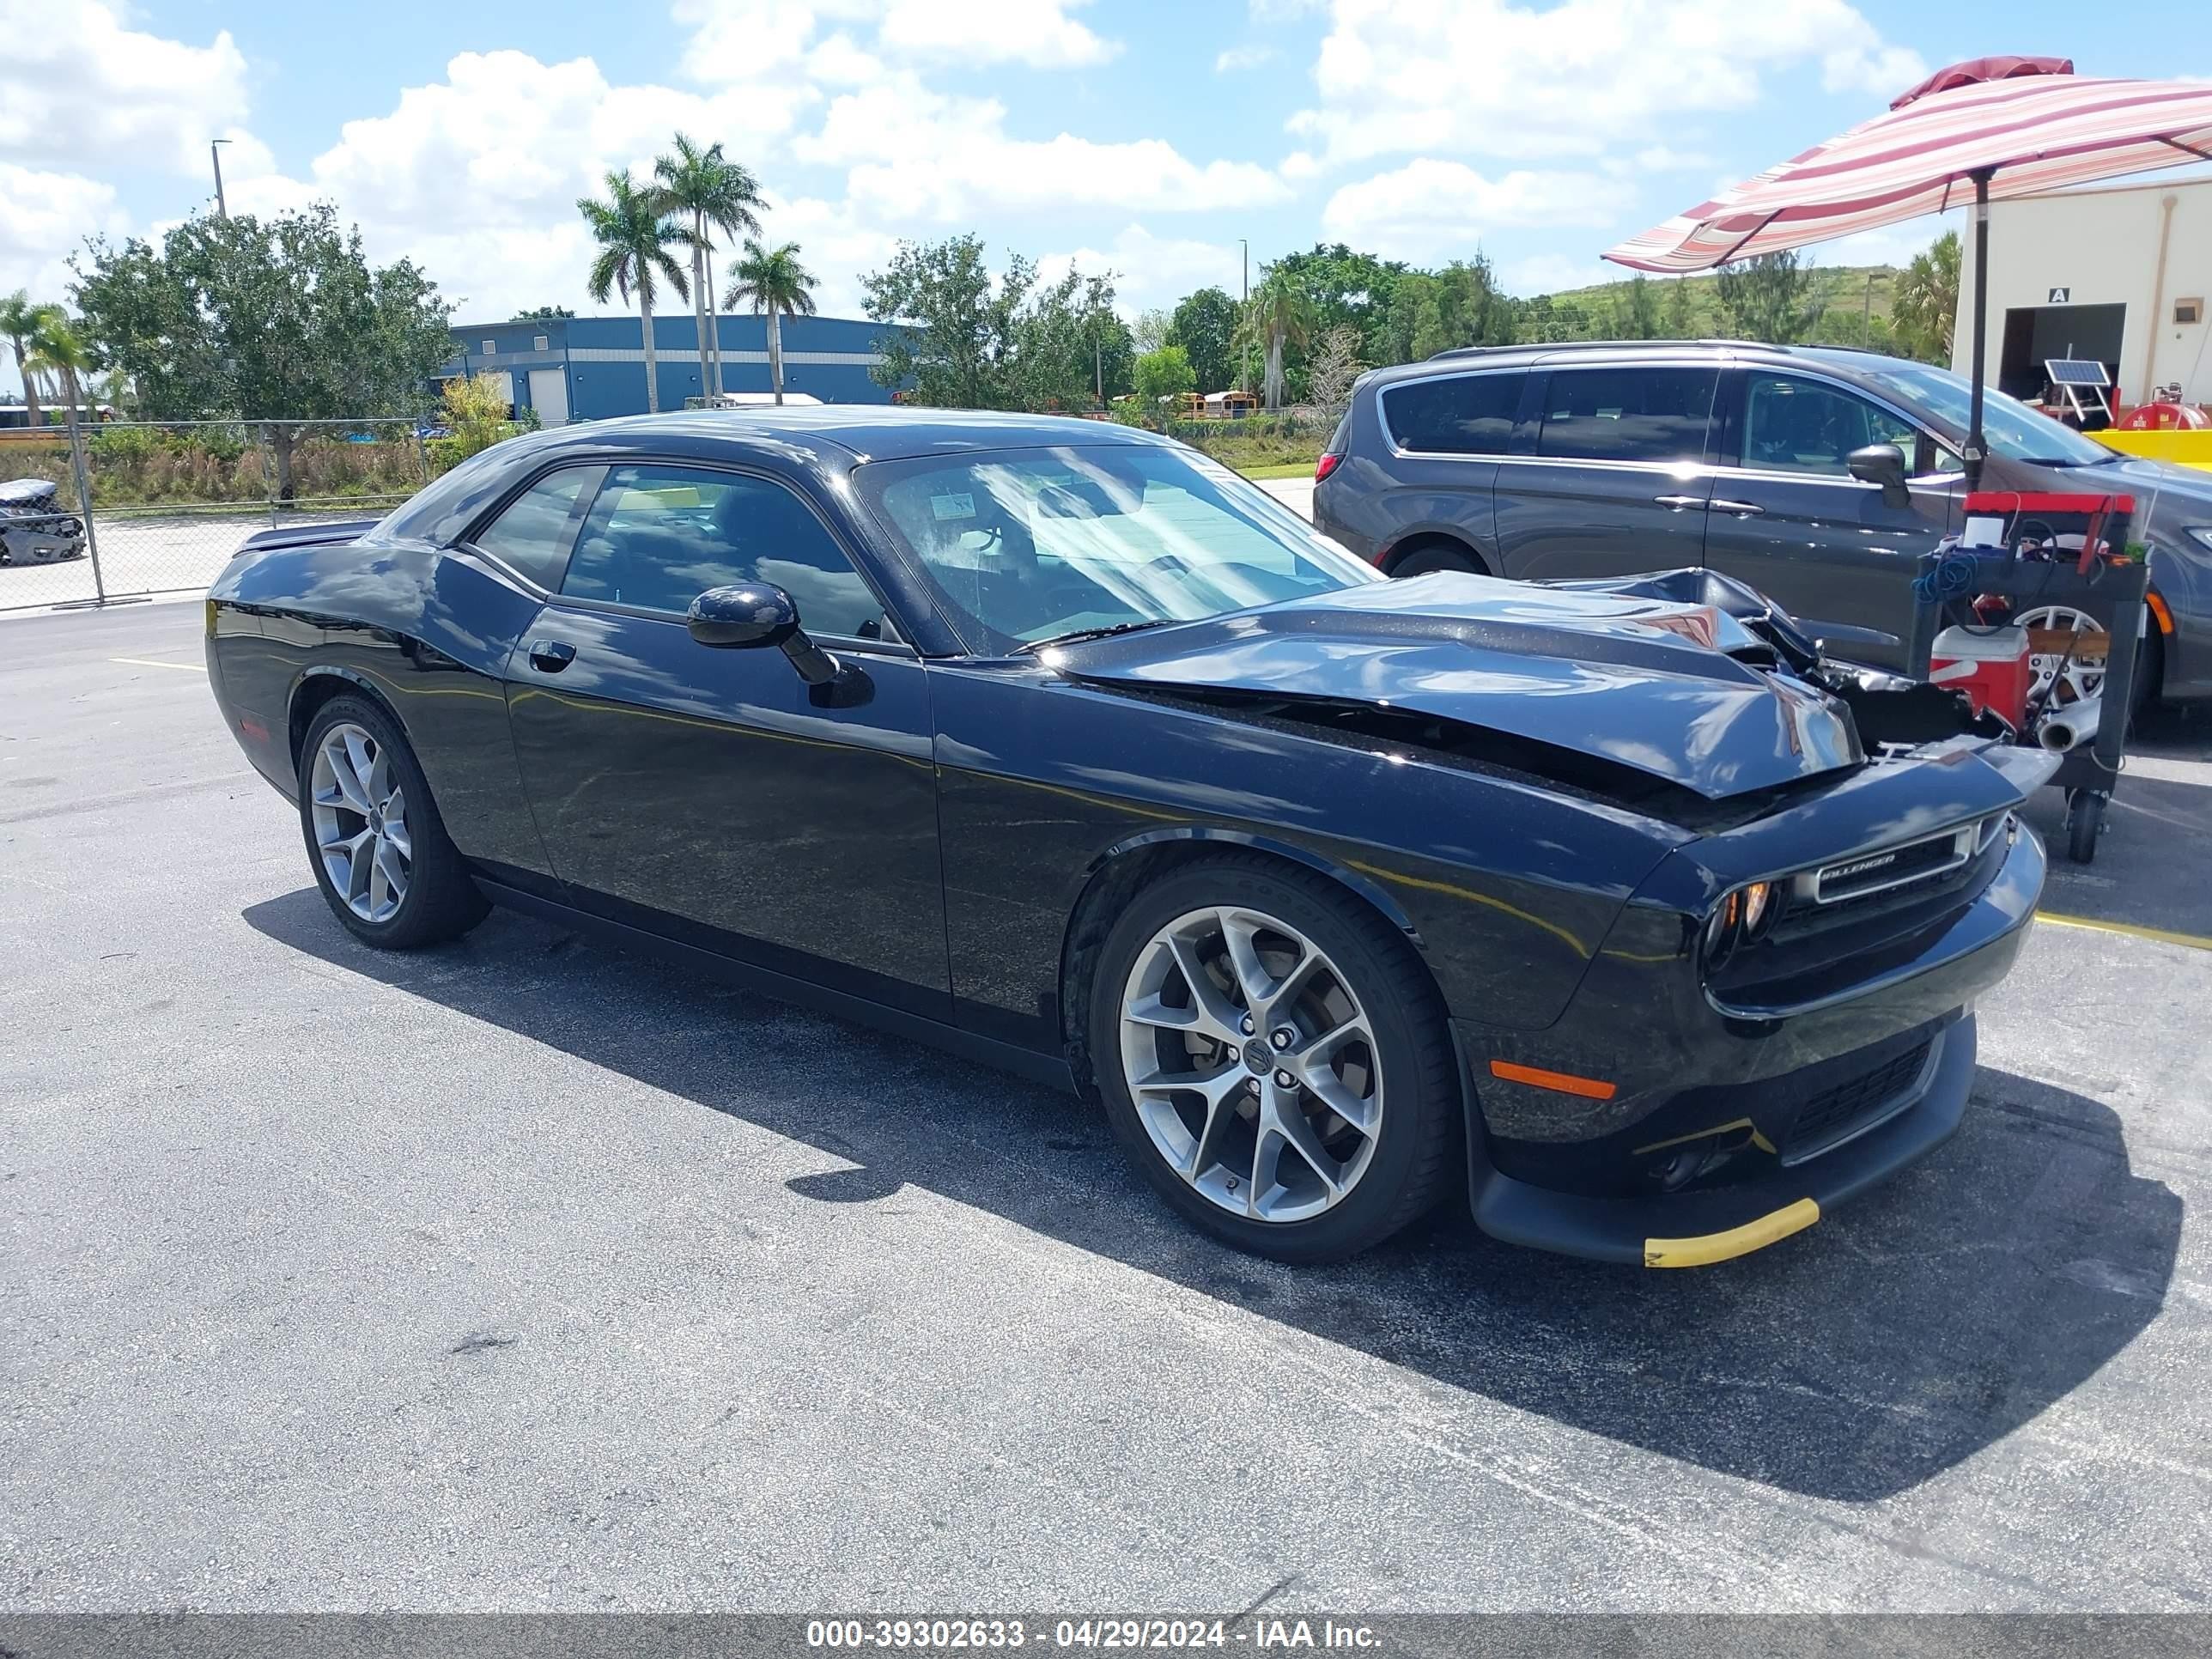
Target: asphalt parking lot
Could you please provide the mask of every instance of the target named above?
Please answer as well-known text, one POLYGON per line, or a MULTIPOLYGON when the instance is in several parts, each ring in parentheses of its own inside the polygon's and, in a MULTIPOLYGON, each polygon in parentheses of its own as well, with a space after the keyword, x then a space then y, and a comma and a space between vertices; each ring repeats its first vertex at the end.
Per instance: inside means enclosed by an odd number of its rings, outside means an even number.
POLYGON ((252 775, 217 721, 199 665, 199 607, 173 604, 0 623, 0 1602, 6 1610, 1132 1608, 1729 1610, 2203 1609, 2212 1580, 2212 950, 2150 933, 2212 939, 2212 715, 2164 719, 2144 744, 2096 866, 2059 872, 2016 973, 1983 1008, 1982 1074, 1962 1134, 1890 1187, 1762 1255, 1683 1274, 1601 1268, 1497 1246, 1454 1213, 1346 1268, 1291 1270, 1230 1255, 1179 1226, 1138 1185, 1086 1109, 1024 1084, 502 915, 455 945, 394 959, 355 945, 316 896, 291 811, 252 775))

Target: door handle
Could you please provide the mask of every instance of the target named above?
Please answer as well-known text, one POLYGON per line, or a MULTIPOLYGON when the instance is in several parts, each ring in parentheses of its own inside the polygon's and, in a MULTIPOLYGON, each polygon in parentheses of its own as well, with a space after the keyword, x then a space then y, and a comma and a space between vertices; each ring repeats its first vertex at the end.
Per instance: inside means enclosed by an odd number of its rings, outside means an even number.
POLYGON ((1705 498, 1689 495, 1662 495, 1653 498, 1655 503, 1677 512, 1705 505, 1705 498))
POLYGON ((1747 518, 1764 514, 1764 507, 1753 502, 1715 498, 1709 504, 1711 510, 1729 513, 1739 518, 1747 518))
POLYGON ((528 648, 529 659, 533 666, 546 673, 558 673, 567 667, 574 658, 575 651, 574 645, 564 641, 542 640, 532 642, 528 648))

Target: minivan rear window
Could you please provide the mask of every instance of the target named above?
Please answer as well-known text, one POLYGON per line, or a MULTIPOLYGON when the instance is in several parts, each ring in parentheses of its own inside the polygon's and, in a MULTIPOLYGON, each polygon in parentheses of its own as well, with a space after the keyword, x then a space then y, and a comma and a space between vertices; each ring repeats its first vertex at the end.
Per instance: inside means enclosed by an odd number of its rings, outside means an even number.
POLYGON ((1386 389, 1381 395, 1385 424, 1396 447, 1403 450, 1448 454, 1498 455, 1507 451, 1526 380, 1523 373, 1499 373, 1413 381, 1386 389))
POLYGON ((1717 379, 1717 368, 1692 366, 1662 368, 1622 367, 1554 370, 1548 378, 1537 453, 1544 457, 1662 463, 1698 461, 1705 456, 1717 379))

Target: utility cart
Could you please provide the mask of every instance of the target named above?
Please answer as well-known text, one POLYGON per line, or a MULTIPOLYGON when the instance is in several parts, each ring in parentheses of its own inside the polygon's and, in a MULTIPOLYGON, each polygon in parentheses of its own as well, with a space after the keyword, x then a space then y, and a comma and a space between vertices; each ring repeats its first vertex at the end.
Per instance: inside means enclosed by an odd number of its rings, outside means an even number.
POLYGON ((2027 661, 2023 708, 1996 710, 2015 731, 2014 742, 2063 751, 2051 786, 2066 791, 2068 855, 2081 864, 2093 860, 2107 806, 2121 774, 2149 580, 2144 550, 2128 538, 2136 504, 2130 495, 1987 491, 1966 496, 1966 533, 1923 557, 1906 653, 1907 672, 1917 679, 1947 678, 1937 642, 2023 629, 2027 661))

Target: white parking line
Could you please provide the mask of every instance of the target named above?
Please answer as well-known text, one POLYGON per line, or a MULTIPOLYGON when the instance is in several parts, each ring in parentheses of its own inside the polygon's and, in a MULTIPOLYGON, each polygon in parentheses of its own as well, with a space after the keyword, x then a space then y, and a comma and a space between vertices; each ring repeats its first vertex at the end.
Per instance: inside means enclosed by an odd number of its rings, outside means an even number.
POLYGON ((207 671, 204 665, 197 664, 167 662, 159 660, 129 658, 111 658, 111 662, 132 665, 173 669, 204 674, 207 671))

